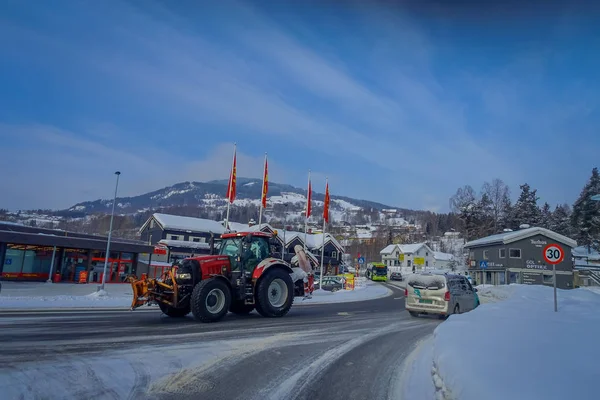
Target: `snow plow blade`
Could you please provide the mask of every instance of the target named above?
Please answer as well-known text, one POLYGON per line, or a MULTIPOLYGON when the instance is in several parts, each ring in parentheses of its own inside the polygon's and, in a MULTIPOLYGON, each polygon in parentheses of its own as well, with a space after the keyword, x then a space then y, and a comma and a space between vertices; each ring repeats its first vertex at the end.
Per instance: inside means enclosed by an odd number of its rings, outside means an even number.
POLYGON ((161 279, 147 278, 143 279, 139 279, 135 276, 130 276, 128 279, 131 284, 133 292, 133 298, 131 306, 131 311, 145 304, 161 303, 175 307, 178 301, 177 296, 178 289, 175 277, 176 268, 172 268, 164 273, 161 279))

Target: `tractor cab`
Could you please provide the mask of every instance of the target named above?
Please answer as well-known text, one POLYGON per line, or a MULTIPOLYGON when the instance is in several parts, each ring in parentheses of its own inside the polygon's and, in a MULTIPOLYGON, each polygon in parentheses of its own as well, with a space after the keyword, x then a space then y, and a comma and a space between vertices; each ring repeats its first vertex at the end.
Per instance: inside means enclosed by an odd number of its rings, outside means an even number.
POLYGON ((231 270, 233 274, 238 273, 241 275, 242 272, 250 276, 258 264, 263 260, 272 256, 271 247, 271 241, 272 235, 261 232, 252 232, 250 233, 231 233, 222 235, 218 254, 229 257, 231 266, 231 270))

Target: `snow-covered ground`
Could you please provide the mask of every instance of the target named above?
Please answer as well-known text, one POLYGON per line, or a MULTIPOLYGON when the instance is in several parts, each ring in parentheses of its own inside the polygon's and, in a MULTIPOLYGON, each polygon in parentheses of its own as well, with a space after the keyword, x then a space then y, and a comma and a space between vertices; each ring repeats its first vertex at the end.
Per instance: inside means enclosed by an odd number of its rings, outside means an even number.
MULTIPOLYGON (((97 292, 97 285, 85 284, 57 284, 4 282, 0 296, 0 309, 47 309, 70 308, 129 308, 132 301, 132 290, 130 284, 105 284, 106 292, 102 293, 97 292)), ((373 282, 366 282, 365 286, 352 290, 342 290, 335 293, 317 290, 311 299, 303 300, 299 298, 295 299, 294 306, 361 301, 384 297, 393 293, 384 286, 373 282)))
POLYGON ((482 305, 469 313, 451 316, 435 330, 427 350, 419 349, 418 359, 404 369, 407 375, 415 365, 429 364, 428 373, 421 369, 431 379, 428 383, 411 389, 406 398, 431 398, 431 389, 435 387, 437 399, 484 400, 527 399, 562 400, 574 397, 579 400, 600 398, 600 392, 596 385, 599 372, 600 346, 596 345, 600 336, 600 294, 587 289, 558 290, 558 313, 553 310, 553 288, 544 286, 511 285, 491 287, 478 287, 482 305))

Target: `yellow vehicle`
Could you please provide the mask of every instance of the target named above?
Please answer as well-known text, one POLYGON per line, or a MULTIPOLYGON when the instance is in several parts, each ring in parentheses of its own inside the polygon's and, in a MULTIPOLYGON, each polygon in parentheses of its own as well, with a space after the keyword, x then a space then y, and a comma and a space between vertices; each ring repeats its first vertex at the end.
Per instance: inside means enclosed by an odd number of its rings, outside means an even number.
POLYGON ((373 281, 387 281, 388 275, 388 269, 386 265, 382 263, 376 263, 372 263, 368 264, 367 269, 365 274, 367 278, 373 281))

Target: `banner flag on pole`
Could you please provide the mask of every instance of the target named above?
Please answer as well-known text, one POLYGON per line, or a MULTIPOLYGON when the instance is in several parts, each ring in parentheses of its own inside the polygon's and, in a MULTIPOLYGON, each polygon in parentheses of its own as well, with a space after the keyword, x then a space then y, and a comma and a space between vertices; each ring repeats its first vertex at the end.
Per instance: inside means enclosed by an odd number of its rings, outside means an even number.
POLYGON ((227 197, 229 201, 229 203, 233 203, 235 199, 236 195, 236 148, 234 148, 234 155, 233 160, 232 167, 229 180, 228 187, 227 197))
POLYGON ((267 203, 268 183, 268 164, 267 157, 265 154, 265 159, 264 172, 263 179, 262 196, 261 201, 263 209, 267 207, 267 203))
POLYGON ((323 214, 324 221, 329 224, 329 209, 330 199, 328 182, 327 180, 326 187, 323 214))

